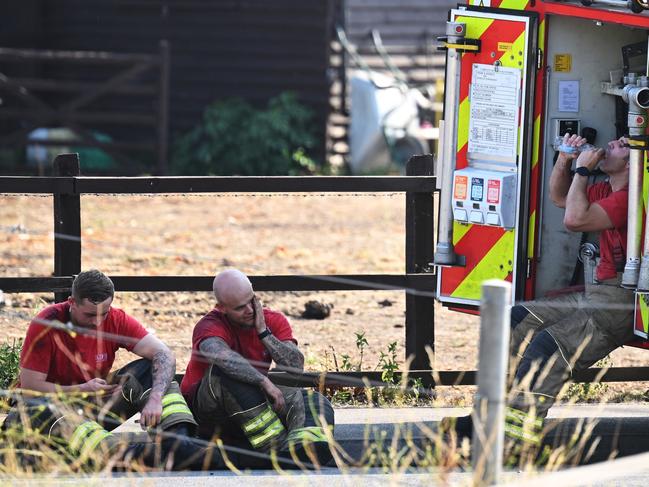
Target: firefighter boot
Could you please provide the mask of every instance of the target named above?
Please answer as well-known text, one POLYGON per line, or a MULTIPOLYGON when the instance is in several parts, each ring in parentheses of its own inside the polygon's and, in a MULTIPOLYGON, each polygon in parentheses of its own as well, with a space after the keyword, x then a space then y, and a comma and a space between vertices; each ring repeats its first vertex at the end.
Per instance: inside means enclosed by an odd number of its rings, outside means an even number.
POLYGON ((52 451, 51 458, 65 457, 65 449, 57 442, 51 442, 47 434, 57 417, 50 401, 42 397, 24 399, 20 396, 9 411, 2 425, 1 432, 2 444, 12 446, 7 448, 1 459, 3 464, 9 464, 14 462, 18 465, 37 471, 42 468, 46 468, 43 464, 41 451, 45 448, 52 451))
POLYGON ((271 407, 262 391, 256 386, 234 380, 219 371, 217 367, 212 366, 211 375, 212 387, 217 386, 220 390, 223 407, 228 416, 238 427, 254 450, 268 452, 275 449, 286 440, 286 429, 280 418, 271 407))
POLYGON ((284 387, 280 387, 285 398, 287 413, 286 423, 289 430, 286 440, 281 449, 279 454, 292 458, 300 467, 308 464, 318 467, 331 461, 332 455, 328 438, 324 428, 329 428, 333 437, 334 419, 334 410, 329 400, 319 393, 311 390, 284 387))

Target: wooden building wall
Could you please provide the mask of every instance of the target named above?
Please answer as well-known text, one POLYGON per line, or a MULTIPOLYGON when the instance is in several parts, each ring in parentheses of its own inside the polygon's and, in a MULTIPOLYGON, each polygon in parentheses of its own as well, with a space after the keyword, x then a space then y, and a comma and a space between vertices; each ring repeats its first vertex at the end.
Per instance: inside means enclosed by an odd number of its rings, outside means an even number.
MULTIPOLYGON (((19 5, 9 1, 0 7, 0 15, 8 25, 13 24, 15 28, 0 29, 0 46, 71 50, 97 50, 130 53, 157 53, 160 39, 169 40, 171 57, 170 92, 170 132, 172 137, 193 127, 199 120, 204 107, 214 100, 231 97, 241 97, 260 107, 270 98, 288 90, 296 92, 300 100, 313 109, 316 115, 315 121, 322 144, 318 156, 324 158, 324 133, 329 111, 329 89, 328 62, 335 0, 177 0, 25 0, 19 5)), ((55 67, 47 68, 47 76, 80 79, 97 76, 97 71, 67 67, 63 70, 55 67)), ((30 74, 43 73, 44 67, 35 66, 30 74)), ((128 108, 130 101, 125 98, 122 103, 128 108)))

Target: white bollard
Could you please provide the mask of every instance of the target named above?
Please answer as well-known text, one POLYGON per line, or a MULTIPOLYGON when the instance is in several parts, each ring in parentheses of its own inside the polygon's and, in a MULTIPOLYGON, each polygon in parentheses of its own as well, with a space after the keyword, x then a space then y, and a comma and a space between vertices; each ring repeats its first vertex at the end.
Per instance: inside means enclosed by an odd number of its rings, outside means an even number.
POLYGON ((502 471, 504 436, 504 420, 506 379, 508 367, 510 329, 511 283, 495 279, 483 282, 482 286, 480 339, 479 340, 479 361, 477 375, 478 392, 475 398, 473 416, 474 422, 472 448, 472 464, 474 471, 474 485, 491 485, 498 482, 502 471))

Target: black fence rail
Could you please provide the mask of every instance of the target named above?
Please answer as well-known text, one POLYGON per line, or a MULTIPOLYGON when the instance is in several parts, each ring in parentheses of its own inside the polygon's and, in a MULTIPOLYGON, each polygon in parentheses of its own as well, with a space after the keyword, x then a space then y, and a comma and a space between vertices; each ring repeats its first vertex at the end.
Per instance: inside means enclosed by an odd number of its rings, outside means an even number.
MULTIPOLYGON (((404 274, 312 275, 287 275, 249 276, 254 288, 259 291, 401 290, 405 291, 405 351, 407 357, 412 357, 408 377, 421 380, 424 385, 475 385, 476 370, 432 370, 429 358, 435 351, 434 295, 436 288, 436 276, 432 265, 434 240, 433 194, 436 190, 432 156, 415 156, 407 163, 407 176, 385 177, 157 177, 108 178, 84 177, 79 175, 79 162, 77 154, 63 154, 54 159, 54 177, 0 177, 0 193, 54 194, 54 277, 0 277, 0 289, 6 293, 35 292, 54 292, 58 301, 67 298, 74 276, 81 271, 81 194, 227 193, 316 192, 356 193, 363 192, 404 192, 406 201, 405 230, 406 248, 404 274)), ((188 291, 210 291, 213 276, 111 276, 117 291, 137 292, 188 291)), ((298 374, 276 372, 271 375, 275 382, 296 385, 363 386, 368 379, 373 385, 381 382, 381 371, 340 372, 326 371, 298 374)), ((573 379, 581 382, 602 381, 630 381, 649 380, 649 367, 625 367, 606 370, 592 369, 576 373, 573 379)), ((403 372, 396 372, 397 379, 403 372)))

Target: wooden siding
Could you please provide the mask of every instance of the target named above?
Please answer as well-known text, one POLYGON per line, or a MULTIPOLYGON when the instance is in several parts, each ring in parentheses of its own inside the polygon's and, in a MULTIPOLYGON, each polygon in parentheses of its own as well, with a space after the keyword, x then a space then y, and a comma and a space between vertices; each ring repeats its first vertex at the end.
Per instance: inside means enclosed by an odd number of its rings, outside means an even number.
MULTIPOLYGON (((333 0, 214 0, 210 1, 156 0, 59 0, 55 2, 26 0, 26 9, 0 7, 0 12, 20 21, 22 29, 0 32, 0 45, 71 50, 93 50, 129 53, 158 53, 160 39, 169 40, 171 57, 170 92, 170 132, 172 137, 193 127, 199 120, 205 106, 215 100, 231 97, 241 97, 262 108, 270 98, 288 90, 297 93, 299 99, 314 110, 317 132, 323 143, 317 155, 324 158, 324 134, 329 111, 329 86, 328 69, 333 0)), ((54 78, 89 80, 101 75, 95 70, 49 68, 46 74, 54 78)), ((130 104, 129 99, 117 103, 130 104)))

